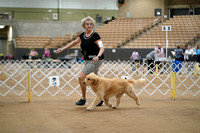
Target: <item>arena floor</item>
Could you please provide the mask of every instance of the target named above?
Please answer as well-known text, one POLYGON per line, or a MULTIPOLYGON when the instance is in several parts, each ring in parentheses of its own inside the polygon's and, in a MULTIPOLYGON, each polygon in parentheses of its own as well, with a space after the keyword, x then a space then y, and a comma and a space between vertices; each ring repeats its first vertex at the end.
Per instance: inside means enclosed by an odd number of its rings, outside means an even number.
MULTIPOLYGON (((46 133, 133 133, 131 132, 140 133, 173 133, 171 132, 180 133, 199 133, 200 129, 199 122, 200 124, 200 95, 194 96, 188 94, 183 96, 176 95, 176 100, 170 100, 170 94, 164 96, 159 93, 155 93, 152 97, 144 93, 140 94, 141 105, 137 106, 131 98, 124 96, 118 109, 111 109, 104 105, 95 109, 94 111, 87 111, 86 108, 89 105, 79 107, 74 104, 80 97, 76 97, 70 96, 68 97, 61 94, 55 96, 43 95, 40 97, 32 95, 31 103, 27 103, 27 96, 25 93, 21 96, 17 96, 11 93, 4 97, 0 96, 0 133, 39 133, 37 132, 46 133)), ((88 104, 93 100, 94 96, 90 96, 88 100, 88 104)), ((114 102, 113 98, 110 102, 114 102)))

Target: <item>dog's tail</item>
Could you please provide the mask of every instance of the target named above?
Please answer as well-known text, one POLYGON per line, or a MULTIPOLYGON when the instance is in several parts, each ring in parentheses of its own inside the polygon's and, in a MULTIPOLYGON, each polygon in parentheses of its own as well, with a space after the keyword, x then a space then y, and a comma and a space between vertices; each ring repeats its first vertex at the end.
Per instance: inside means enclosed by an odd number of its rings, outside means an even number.
POLYGON ((128 82, 133 84, 134 88, 141 88, 145 86, 146 84, 146 80, 142 78, 141 79, 135 80, 129 79, 125 79, 129 81, 128 82))

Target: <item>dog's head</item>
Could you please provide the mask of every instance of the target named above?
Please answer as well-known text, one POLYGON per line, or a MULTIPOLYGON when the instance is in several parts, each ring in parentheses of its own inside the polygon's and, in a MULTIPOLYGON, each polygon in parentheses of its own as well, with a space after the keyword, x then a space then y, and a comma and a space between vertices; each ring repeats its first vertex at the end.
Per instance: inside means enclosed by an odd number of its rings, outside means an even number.
POLYGON ((93 74, 95 73, 90 73, 90 74, 86 76, 85 81, 82 83, 87 86, 88 85, 96 85, 98 83, 98 79, 97 75, 93 74))

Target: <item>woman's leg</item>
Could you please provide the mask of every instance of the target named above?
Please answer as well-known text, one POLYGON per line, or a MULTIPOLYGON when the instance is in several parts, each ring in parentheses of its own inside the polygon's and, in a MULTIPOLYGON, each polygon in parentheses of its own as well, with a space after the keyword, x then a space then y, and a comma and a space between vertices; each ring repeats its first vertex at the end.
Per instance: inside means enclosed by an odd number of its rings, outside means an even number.
MULTIPOLYGON (((93 61, 86 61, 86 63, 82 71, 79 75, 79 83, 81 88, 82 94, 82 98, 75 104, 80 106, 85 105, 86 101, 86 89, 87 89, 85 85, 83 84, 83 80, 84 81, 86 76, 92 72, 94 72, 96 75, 98 72, 98 70, 103 61, 98 61, 97 63, 93 63, 93 61)), ((103 104, 102 100, 98 105, 99 106, 101 106, 103 104)))
POLYGON ((84 81, 86 76, 88 75, 82 72, 79 74, 79 83, 81 88, 82 94, 82 98, 86 100, 86 87, 83 83, 83 81, 84 81))

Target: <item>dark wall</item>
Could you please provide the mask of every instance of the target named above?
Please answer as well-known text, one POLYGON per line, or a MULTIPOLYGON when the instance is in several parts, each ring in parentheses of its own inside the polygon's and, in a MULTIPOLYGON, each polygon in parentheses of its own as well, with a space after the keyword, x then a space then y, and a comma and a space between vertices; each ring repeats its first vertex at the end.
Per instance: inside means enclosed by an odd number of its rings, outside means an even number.
POLYGON ((198 0, 167 0, 168 4, 171 5, 180 5, 191 4, 195 5, 193 4, 200 4, 200 1, 198 0))
MULTIPOLYGON (((110 61, 108 60, 114 61, 114 60, 118 61, 118 60, 122 61, 126 60, 125 61, 129 60, 131 55, 133 51, 133 49, 105 49, 105 54, 104 52, 105 58, 105 60, 110 61)), ((82 57, 82 54, 80 53, 80 49, 69 49, 61 53, 57 54, 56 55, 54 51, 57 49, 50 49, 51 54, 51 58, 56 59, 58 59, 60 57, 64 57, 64 56, 69 54, 74 53, 74 50, 78 50, 78 57, 82 57)), ((30 52, 30 49, 18 48, 16 49, 15 50, 15 59, 18 60, 22 59, 22 55, 23 56, 30 52)), ((154 49, 137 49, 137 50, 142 58, 146 58, 146 55, 154 49)), ((39 53, 39 57, 43 57, 42 56, 44 53, 44 49, 34 49, 39 53)), ((171 56, 173 59, 171 52, 175 49, 168 49, 168 56, 171 56)), ((166 51, 165 48, 164 51, 166 51)))
POLYGON ((189 8, 181 8, 177 9, 171 9, 170 12, 170 18, 171 18, 175 15, 189 15, 189 8))
MULTIPOLYGON (((105 52, 105 59, 108 60, 113 60, 111 61, 116 60, 116 61, 118 60, 122 60, 120 61, 126 60, 124 61, 130 60, 130 57, 133 51, 133 49, 115 49, 116 51, 117 52, 113 53, 113 49, 106 49, 105 52)), ((138 52, 141 57, 142 58, 146 58, 146 55, 152 51, 154 49, 137 49, 138 52)), ((171 51, 175 50, 173 49, 168 49, 168 56, 171 56, 172 57, 171 51)), ((166 51, 165 48, 164 51, 166 51)))

